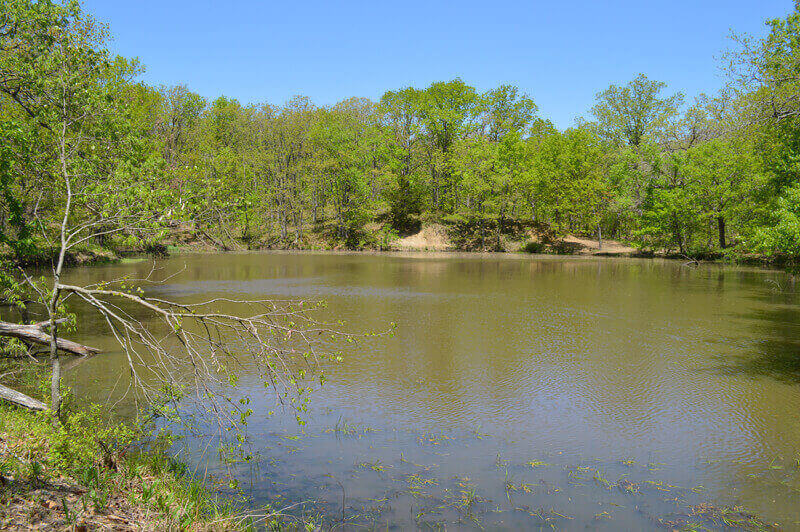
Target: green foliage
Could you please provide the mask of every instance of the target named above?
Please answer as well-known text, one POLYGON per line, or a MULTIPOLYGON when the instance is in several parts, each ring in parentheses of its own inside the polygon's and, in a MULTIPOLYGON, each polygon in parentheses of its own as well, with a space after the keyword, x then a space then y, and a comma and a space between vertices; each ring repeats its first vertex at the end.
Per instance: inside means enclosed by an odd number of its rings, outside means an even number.
POLYGON ((598 131, 611 142, 619 144, 625 143, 637 147, 647 140, 658 140, 662 138, 671 121, 676 117, 678 108, 683 100, 683 95, 679 93, 663 98, 658 95, 666 87, 665 83, 648 79, 644 74, 640 74, 624 87, 613 85, 597 95, 598 102, 591 110, 596 119, 598 131))
POLYGON ((520 250, 521 251, 527 253, 536 254, 540 254, 546 252, 546 246, 543 242, 533 241, 524 243, 520 250))
POLYGON ((2 0, 0 23, 0 253, 20 263, 50 258, 65 205, 67 176, 75 190, 68 223, 88 230, 74 238, 80 245, 125 250, 159 250, 182 239, 202 241, 224 249, 264 247, 387 247, 393 237, 418 232, 422 222, 453 216, 499 223, 469 222, 481 230, 461 240, 469 247, 495 249, 485 239, 507 220, 540 224, 557 233, 621 239, 655 251, 772 253, 792 247, 765 245, 772 228, 790 212, 778 203, 800 179, 799 37, 799 11, 769 22, 770 33, 764 40, 742 39, 731 88, 714 99, 703 95, 681 113, 683 95, 665 93, 666 85, 640 74, 625 85, 613 85, 598 94, 591 121, 563 131, 538 116, 535 101, 516 87, 504 84, 481 93, 460 78, 386 92, 377 103, 355 98, 321 108, 300 96, 282 105, 248 105, 223 97, 208 101, 182 86, 155 89, 135 80, 141 66, 107 52, 108 29, 83 12, 77 3, 56 4, 29 0, 2 0))
POLYGON ((446 217, 445 221, 449 226, 449 235, 458 248, 471 251, 498 251, 502 250, 500 239, 500 222, 496 217, 476 215, 459 215, 446 217))
POLYGON ((169 436, 160 432, 155 438, 150 428, 135 421, 111 419, 107 410, 100 405, 90 405, 87 409, 65 412, 63 424, 53 424, 49 413, 35 413, 0 404, 0 429, 6 443, 16 450, 0 461, 0 472, 19 481, 43 482, 52 479, 67 480, 80 486, 85 492, 82 498, 82 507, 69 507, 62 501, 66 515, 75 518, 90 511, 106 513, 113 499, 125 497, 135 506, 142 506, 152 511, 152 522, 140 524, 146 528, 176 530, 193 528, 213 521, 219 529, 237 529, 239 524, 240 502, 234 499, 223 500, 211 495, 202 481, 191 476, 185 465, 167 453, 170 442, 169 436))
POLYGON ((800 257, 800 183, 788 188, 778 200, 777 208, 773 214, 775 220, 773 224, 756 230, 751 242, 752 247, 761 252, 771 255, 786 255, 792 257, 800 257))
POLYGON ((87 411, 79 411, 66 417, 64 422, 51 436, 48 458, 50 463, 56 470, 72 474, 96 466, 97 456, 111 459, 110 452, 123 453, 142 433, 127 425, 103 418, 107 410, 100 405, 91 405, 87 411))
POLYGON ((573 232, 582 228, 590 230, 596 228, 608 206, 609 186, 606 177, 604 154, 599 140, 588 128, 574 128, 566 131, 562 134, 554 134, 543 140, 541 147, 535 161, 540 179, 537 184, 539 211, 540 218, 545 217, 550 220, 556 230, 563 232, 573 232))

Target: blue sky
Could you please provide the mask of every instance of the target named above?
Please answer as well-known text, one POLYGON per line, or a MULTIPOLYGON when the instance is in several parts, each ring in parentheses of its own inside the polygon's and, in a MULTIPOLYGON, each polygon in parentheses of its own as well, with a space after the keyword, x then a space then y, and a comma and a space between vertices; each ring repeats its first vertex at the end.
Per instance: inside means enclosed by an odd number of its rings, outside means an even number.
POLYGON ((764 19, 786 15, 792 8, 791 0, 662 0, 439 1, 286 1, 85 0, 85 9, 112 27, 112 50, 123 55, 139 57, 147 68, 144 79, 151 84, 183 84, 206 97, 229 96, 246 103, 267 102, 280 105, 295 94, 307 95, 322 106, 353 96, 377 99, 387 90, 459 77, 483 91, 503 83, 515 84, 534 98, 542 115, 563 128, 590 111, 595 94, 612 83, 625 83, 641 72, 668 83, 671 90, 684 92, 689 99, 700 92, 713 92, 722 85, 719 57, 729 45, 730 30, 764 36, 764 19))

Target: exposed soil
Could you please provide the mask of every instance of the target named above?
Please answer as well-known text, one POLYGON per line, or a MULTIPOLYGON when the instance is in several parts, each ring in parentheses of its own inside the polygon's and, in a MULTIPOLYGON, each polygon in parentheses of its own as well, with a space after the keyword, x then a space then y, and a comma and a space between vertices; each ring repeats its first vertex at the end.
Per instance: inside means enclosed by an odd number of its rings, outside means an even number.
POLYGON ((18 481, 1 476, 4 503, 0 508, 0 528, 11 531, 36 530, 111 530, 118 531, 141 530, 154 530, 157 525, 151 512, 141 506, 135 508, 124 495, 112 495, 107 498, 105 509, 101 512, 95 510, 88 490, 64 478, 45 481, 18 481))
MULTIPOLYGON (((632 256, 638 253, 637 249, 613 240, 604 240, 601 248, 596 240, 569 235, 549 245, 547 251, 552 252, 551 248, 557 248, 560 253, 569 254, 607 256, 632 256)), ((420 232, 394 241, 391 245, 391 249, 397 251, 451 251, 456 250, 456 246, 451 239, 445 226, 440 224, 424 225, 420 232)), ((507 239, 503 239, 503 248, 509 252, 519 251, 524 242, 507 239)), ((531 230, 528 241, 538 242, 547 241, 547 235, 540 235, 531 230)))
POLYGON ((447 233, 446 228, 440 224, 431 224, 423 227, 420 232, 394 241, 391 245, 392 250, 401 251, 447 251, 454 250, 455 248, 447 233))
POLYGON ((599 247, 597 240, 592 240, 569 235, 563 238, 563 242, 570 244, 574 244, 576 248, 575 253, 583 255, 629 256, 639 253, 637 249, 627 246, 615 240, 603 240, 602 247, 599 247))

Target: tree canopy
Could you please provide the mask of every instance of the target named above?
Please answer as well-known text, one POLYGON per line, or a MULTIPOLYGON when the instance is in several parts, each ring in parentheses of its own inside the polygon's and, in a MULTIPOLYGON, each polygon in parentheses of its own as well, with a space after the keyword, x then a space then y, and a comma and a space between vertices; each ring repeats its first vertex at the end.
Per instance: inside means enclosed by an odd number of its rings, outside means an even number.
POLYGON ((472 223, 500 232, 509 223, 534 224, 555 233, 615 238, 647 250, 689 254, 796 256, 791 224, 800 178, 800 81, 798 77, 800 17, 796 9, 785 18, 768 21, 769 35, 761 40, 739 38, 740 50, 729 58, 730 84, 717 96, 698 95, 689 106, 682 93, 642 74, 599 93, 589 119, 561 131, 540 115, 534 99, 519 88, 505 83, 483 92, 459 79, 387 91, 377 102, 355 98, 320 107, 301 95, 281 104, 245 104, 223 96, 209 101, 184 86, 154 87, 138 81, 141 65, 107 51, 108 29, 83 12, 77 2, 1 0, 0 31, 0 245, 7 256, 46 255, 57 243, 67 175, 74 190, 70 224, 105 228, 103 234, 86 240, 75 234, 75 245, 128 249, 175 241, 177 232, 226 250, 244 247, 380 247, 399 234, 411 233, 427 222, 472 223))

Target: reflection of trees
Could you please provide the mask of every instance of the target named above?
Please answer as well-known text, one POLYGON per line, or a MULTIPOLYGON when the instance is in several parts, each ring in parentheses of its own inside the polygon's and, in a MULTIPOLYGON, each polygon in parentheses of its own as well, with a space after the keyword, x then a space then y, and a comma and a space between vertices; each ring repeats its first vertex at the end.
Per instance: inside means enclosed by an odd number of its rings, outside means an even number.
MULTIPOLYGON (((746 505, 759 507, 764 492, 773 500, 781 495, 746 482, 750 474, 763 472, 775 456, 794 457, 800 428, 796 415, 800 377, 800 314, 795 295, 770 292, 762 271, 711 267, 686 268, 675 262, 592 260, 577 258, 516 259, 457 257, 408 257, 344 255, 246 255, 177 257, 170 263, 175 269, 188 264, 182 283, 163 287, 170 296, 189 300, 237 292, 236 296, 319 297, 328 301, 326 319, 344 319, 348 331, 383 331, 392 320, 398 324, 396 336, 345 346, 345 362, 328 370, 329 383, 319 399, 345 417, 380 423, 373 418, 448 428, 471 426, 496 434, 506 430, 523 434, 525 443, 555 442, 588 448, 596 455, 617 458, 653 451, 670 460, 670 474, 693 474, 697 459, 719 459, 723 461, 697 474, 708 488, 725 494, 735 482, 746 505)), ((125 365, 118 354, 105 353, 76 368, 74 381, 99 378, 103 390, 126 378, 118 370, 125 365)), ((105 347, 101 320, 80 318, 81 327, 98 335, 80 334, 89 344, 105 347)), ((150 264, 114 266, 102 275, 115 277, 150 264)), ((93 275, 92 269, 75 270, 75 275, 93 275)), ((778 497, 782 509, 791 506, 778 497)))
POLYGON ((384 257, 353 268, 358 283, 372 287, 403 289, 388 296, 378 291, 361 297, 330 300, 333 314, 354 316, 366 329, 380 327, 381 320, 399 323, 396 340, 380 344, 380 356, 367 352, 351 353, 350 361, 329 375, 335 383, 358 391, 342 400, 357 403, 367 394, 389 412, 416 413, 429 421, 433 418, 450 423, 541 424, 545 418, 566 407, 572 419, 550 419, 562 432, 575 421, 614 410, 612 423, 633 424, 632 431, 639 434, 655 425, 665 368, 673 358, 662 353, 655 360, 637 339, 644 331, 651 345, 657 345, 684 294, 674 291, 695 274, 690 270, 648 262, 604 262, 570 258, 536 260, 416 259, 393 260, 384 257))
MULTIPOLYGON (((742 317, 753 321, 752 330, 756 339, 752 349, 742 354, 730 355, 723 360, 720 371, 726 374, 739 374, 768 377, 793 383, 800 383, 800 307, 777 305, 766 308, 761 308, 751 311, 742 317)), ((768 298, 774 301, 774 296, 768 298)))
MULTIPOLYGON (((537 412, 545 405, 550 413, 568 405, 572 415, 601 422, 603 426, 625 427, 630 437, 660 428, 659 413, 680 406, 687 385, 701 404, 724 384, 690 370, 707 366, 708 357, 721 350, 742 351, 742 346, 720 344, 720 349, 707 349, 708 337, 758 338, 757 355, 726 360, 725 371, 784 376, 796 380, 800 374, 800 344, 795 340, 800 313, 767 293, 769 306, 745 317, 756 321, 755 332, 728 318, 734 310, 748 306, 754 288, 764 289, 763 272, 681 267, 678 263, 648 261, 602 261, 577 258, 518 259, 420 256, 416 257, 305 254, 237 255, 175 257, 172 268, 188 264, 179 284, 162 287, 172 296, 190 299, 237 292, 235 296, 319 297, 328 301, 327 319, 343 319, 351 331, 383 331, 392 320, 399 325, 395 338, 345 346, 346 362, 328 371, 344 402, 357 409, 366 396, 374 402, 367 407, 400 414, 412 412, 453 422, 465 422, 465 416, 495 416, 498 424, 537 412)), ((121 359, 109 351, 75 371, 84 377, 104 381, 100 389, 115 385, 120 378, 121 359)), ((89 333, 80 337, 104 348, 103 322, 79 319, 89 333)), ((113 276, 149 268, 150 264, 115 266, 101 275, 113 276)), ((75 275, 96 275, 92 269, 76 270, 75 275)))

